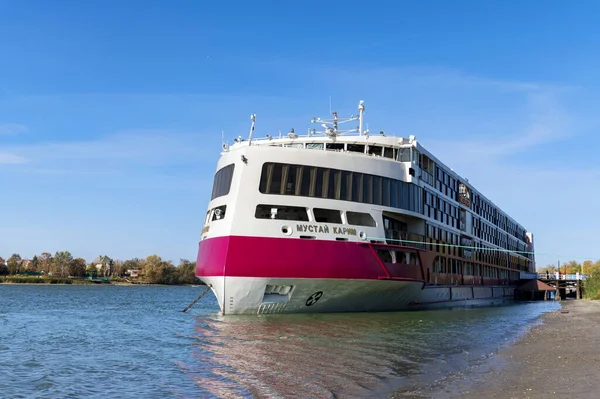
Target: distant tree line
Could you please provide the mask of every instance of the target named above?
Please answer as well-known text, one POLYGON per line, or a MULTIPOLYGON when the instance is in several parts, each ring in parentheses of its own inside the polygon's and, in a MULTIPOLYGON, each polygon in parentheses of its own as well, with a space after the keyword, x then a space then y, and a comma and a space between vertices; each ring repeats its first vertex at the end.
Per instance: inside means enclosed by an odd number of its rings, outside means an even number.
POLYGON ((557 265, 551 265, 538 269, 538 273, 545 273, 554 274, 558 272, 562 274, 573 274, 578 273, 585 274, 587 277, 583 284, 584 298, 591 299, 600 299, 600 260, 594 262, 590 260, 587 260, 581 263, 574 260, 572 260, 564 264, 560 265, 560 269, 557 265))
POLYGON ((167 261, 156 255, 151 255, 143 259, 135 258, 124 261, 113 259, 105 255, 98 256, 94 261, 88 263, 84 258, 74 258, 69 251, 58 251, 53 255, 47 252, 35 256, 31 259, 22 259, 19 254, 13 254, 5 261, 0 256, 0 275, 15 275, 32 274, 60 278, 106 277, 116 280, 123 280, 135 283, 168 284, 193 284, 198 282, 195 276, 195 263, 182 258, 176 267, 171 261, 167 261))

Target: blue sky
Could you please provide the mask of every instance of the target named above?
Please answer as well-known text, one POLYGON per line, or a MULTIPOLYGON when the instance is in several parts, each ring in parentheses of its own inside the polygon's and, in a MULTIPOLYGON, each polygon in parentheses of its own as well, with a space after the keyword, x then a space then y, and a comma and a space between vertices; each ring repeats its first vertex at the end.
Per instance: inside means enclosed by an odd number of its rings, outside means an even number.
POLYGON ((490 1, 344 2, 284 2, 114 1, 0 1, 0 186, 4 194, 0 200, 0 257, 17 252, 26 258, 45 251, 67 250, 89 260, 102 253, 120 259, 156 254, 176 262, 181 258, 194 259, 224 130, 227 139, 248 133, 250 113, 257 113, 257 136, 293 128, 303 132, 312 116, 328 117, 329 97, 341 115, 355 113, 358 101, 365 99, 369 128, 402 135, 412 135, 534 234, 539 266, 579 257, 600 258, 595 240, 600 219, 596 210, 600 193, 598 90, 600 73, 598 17, 600 6, 597 2, 530 1, 522 2, 490 1))

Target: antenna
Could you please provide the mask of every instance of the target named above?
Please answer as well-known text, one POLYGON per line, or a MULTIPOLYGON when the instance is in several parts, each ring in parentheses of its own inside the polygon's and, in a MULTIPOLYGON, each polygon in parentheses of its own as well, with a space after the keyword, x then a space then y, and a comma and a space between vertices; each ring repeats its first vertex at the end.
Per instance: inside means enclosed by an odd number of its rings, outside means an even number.
POLYGON ((222 129, 222 147, 223 151, 228 151, 228 145, 225 140, 224 132, 222 129))
POLYGON ((363 100, 362 99, 359 103, 358 109, 359 111, 359 135, 362 135, 363 119, 363 114, 365 109, 363 100))
MULTIPOLYGON (((319 133, 323 133, 331 138, 334 138, 345 133, 354 132, 362 132, 362 122, 363 124, 362 116, 364 109, 363 101, 361 101, 359 106, 360 116, 352 116, 349 118, 339 118, 337 111, 332 111, 333 119, 328 120, 324 120, 320 118, 314 118, 310 121, 313 123, 320 123, 325 130, 319 133), (339 125, 347 122, 360 120, 360 125, 354 129, 342 130, 338 130, 339 125)), ((313 130, 313 134, 317 133, 317 132, 313 130)))
POLYGON ((251 128, 249 134, 249 146, 251 145, 252 137, 253 132, 255 127, 256 114, 252 114, 254 115, 251 115, 251 122, 252 120, 251 128))

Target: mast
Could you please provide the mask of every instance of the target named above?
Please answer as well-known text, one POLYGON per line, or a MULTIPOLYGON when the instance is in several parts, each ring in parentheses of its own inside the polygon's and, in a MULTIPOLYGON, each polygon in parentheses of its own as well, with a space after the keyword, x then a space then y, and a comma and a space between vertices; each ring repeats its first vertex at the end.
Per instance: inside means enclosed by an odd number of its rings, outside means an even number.
MULTIPOLYGON (((325 120, 320 118, 314 118, 310 121, 313 123, 321 123, 321 125, 325 130, 322 132, 317 132, 319 133, 323 133, 333 139, 336 137, 345 133, 355 132, 359 132, 360 136, 362 134, 364 105, 364 101, 361 100, 359 106, 359 116, 352 116, 349 118, 339 118, 337 111, 332 111, 333 119, 329 120, 325 120), (339 126, 344 123, 359 120, 359 126, 353 129, 343 130, 338 130, 339 126)), ((313 134, 318 133, 314 130, 313 130, 313 134)))
POLYGON ((252 114, 254 115, 251 115, 251 120, 252 122, 249 134, 249 139, 248 137, 249 142, 248 145, 250 146, 252 141, 252 137, 255 126, 255 124, 256 114, 252 114))
POLYGON ((363 100, 361 100, 358 107, 359 113, 359 136, 362 136, 363 129, 363 114, 365 109, 363 100))

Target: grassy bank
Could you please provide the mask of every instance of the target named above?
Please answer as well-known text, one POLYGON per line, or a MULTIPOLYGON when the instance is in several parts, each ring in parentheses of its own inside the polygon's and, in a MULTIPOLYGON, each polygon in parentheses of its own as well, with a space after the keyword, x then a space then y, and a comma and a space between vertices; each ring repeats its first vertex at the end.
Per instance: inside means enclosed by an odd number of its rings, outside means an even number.
POLYGON ((64 278, 40 277, 34 276, 0 276, 0 284, 4 283, 5 284, 61 284, 82 285, 93 284, 93 282, 89 280, 76 279, 64 278))
POLYGON ((591 299, 596 300, 600 299, 600 272, 595 271, 588 275, 585 281, 583 286, 584 292, 584 299, 591 299))

